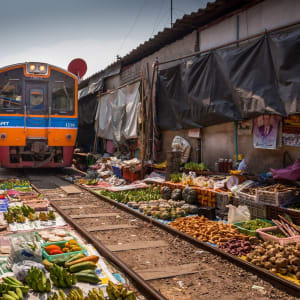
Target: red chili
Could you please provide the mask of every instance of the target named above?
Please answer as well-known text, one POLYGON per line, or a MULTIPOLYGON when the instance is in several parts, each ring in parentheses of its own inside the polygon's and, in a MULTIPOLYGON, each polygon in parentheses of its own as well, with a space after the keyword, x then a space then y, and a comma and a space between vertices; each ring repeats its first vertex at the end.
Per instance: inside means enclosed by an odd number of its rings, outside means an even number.
POLYGON ((63 253, 61 250, 57 249, 53 249, 50 251, 50 255, 64 254, 63 253))

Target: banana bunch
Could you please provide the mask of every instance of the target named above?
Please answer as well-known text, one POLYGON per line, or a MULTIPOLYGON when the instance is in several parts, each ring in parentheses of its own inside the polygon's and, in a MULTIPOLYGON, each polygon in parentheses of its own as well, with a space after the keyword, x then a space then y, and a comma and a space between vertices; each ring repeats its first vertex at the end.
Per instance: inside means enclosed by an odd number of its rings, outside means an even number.
POLYGON ((3 283, 0 284, 0 292, 2 295, 1 299, 6 300, 22 300, 23 298, 23 293, 27 293, 29 289, 29 287, 28 286, 24 286, 22 282, 19 281, 13 277, 8 276, 3 278, 3 283))
POLYGON ((17 288, 15 292, 13 291, 9 291, 6 293, 2 295, 1 299, 4 300, 23 300, 23 294, 20 288, 17 288))
POLYGON ((108 295, 110 300, 136 300, 136 298, 133 292, 132 291, 128 291, 122 284, 115 284, 110 281, 109 282, 106 291, 108 295))
MULTIPOLYGON (((105 300, 104 294, 103 293, 101 289, 100 288, 98 289, 94 288, 94 289, 89 291, 88 296, 83 299, 86 300, 105 300)), ((73 300, 73 298, 68 299, 67 297, 67 300, 73 300)))
POLYGON ((41 293, 46 292, 50 292, 51 288, 51 283, 49 279, 46 279, 45 275, 44 275, 43 271, 35 267, 34 267, 30 269, 27 275, 26 280, 30 288, 31 287, 35 292, 39 292, 41 293))
POLYGON ((48 300, 66 300, 66 298, 64 292, 60 289, 59 288, 58 295, 56 292, 50 295, 47 299, 48 300))
POLYGON ((50 270, 50 277, 53 283, 56 287, 65 288, 70 288, 72 285, 77 283, 77 279, 75 274, 71 274, 67 272, 67 270, 55 264, 53 264, 53 266, 50 270))
POLYGON ((22 212, 25 217, 29 217, 28 216, 30 213, 33 214, 35 213, 35 210, 29 206, 25 205, 22 205, 21 208, 22 212))

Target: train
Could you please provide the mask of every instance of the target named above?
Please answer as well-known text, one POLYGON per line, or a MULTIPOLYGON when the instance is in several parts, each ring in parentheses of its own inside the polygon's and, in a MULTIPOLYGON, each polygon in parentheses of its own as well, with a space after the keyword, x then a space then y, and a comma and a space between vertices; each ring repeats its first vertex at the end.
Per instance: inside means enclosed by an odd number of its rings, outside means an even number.
POLYGON ((77 76, 70 72, 56 66, 40 62, 25 62, 0 68, 0 166, 7 168, 59 168, 72 165, 73 153, 77 137, 78 121, 77 90, 78 82, 77 76))

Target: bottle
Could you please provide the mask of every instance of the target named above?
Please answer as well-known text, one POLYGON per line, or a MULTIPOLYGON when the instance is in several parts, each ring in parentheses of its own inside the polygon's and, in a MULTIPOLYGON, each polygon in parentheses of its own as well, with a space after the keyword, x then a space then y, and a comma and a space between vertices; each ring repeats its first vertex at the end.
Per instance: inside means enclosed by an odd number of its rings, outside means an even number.
POLYGON ((219 168, 219 172, 224 172, 224 159, 222 158, 220 158, 218 164, 219 168))
POLYGON ((233 169, 233 163, 232 159, 229 159, 228 162, 229 167, 228 165, 229 168, 229 171, 233 169))

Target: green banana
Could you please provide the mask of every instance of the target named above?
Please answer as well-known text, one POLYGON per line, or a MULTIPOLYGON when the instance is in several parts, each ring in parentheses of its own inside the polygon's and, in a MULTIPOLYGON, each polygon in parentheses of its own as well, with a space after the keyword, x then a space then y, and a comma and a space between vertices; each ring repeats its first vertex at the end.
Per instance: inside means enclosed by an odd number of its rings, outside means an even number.
POLYGON ((63 293, 62 289, 58 289, 60 290, 58 291, 59 293, 59 297, 60 295, 61 300, 66 300, 66 298, 64 292, 63 293))
POLYGON ((17 299, 8 294, 4 294, 2 297, 3 300, 15 300, 17 299))
POLYGON ((19 299, 18 295, 14 292, 12 291, 8 291, 8 294, 13 297, 17 300, 19 299))
POLYGON ((20 288, 16 288, 16 294, 18 295, 19 299, 20 300, 24 299, 23 298, 23 294, 21 289, 20 288))

